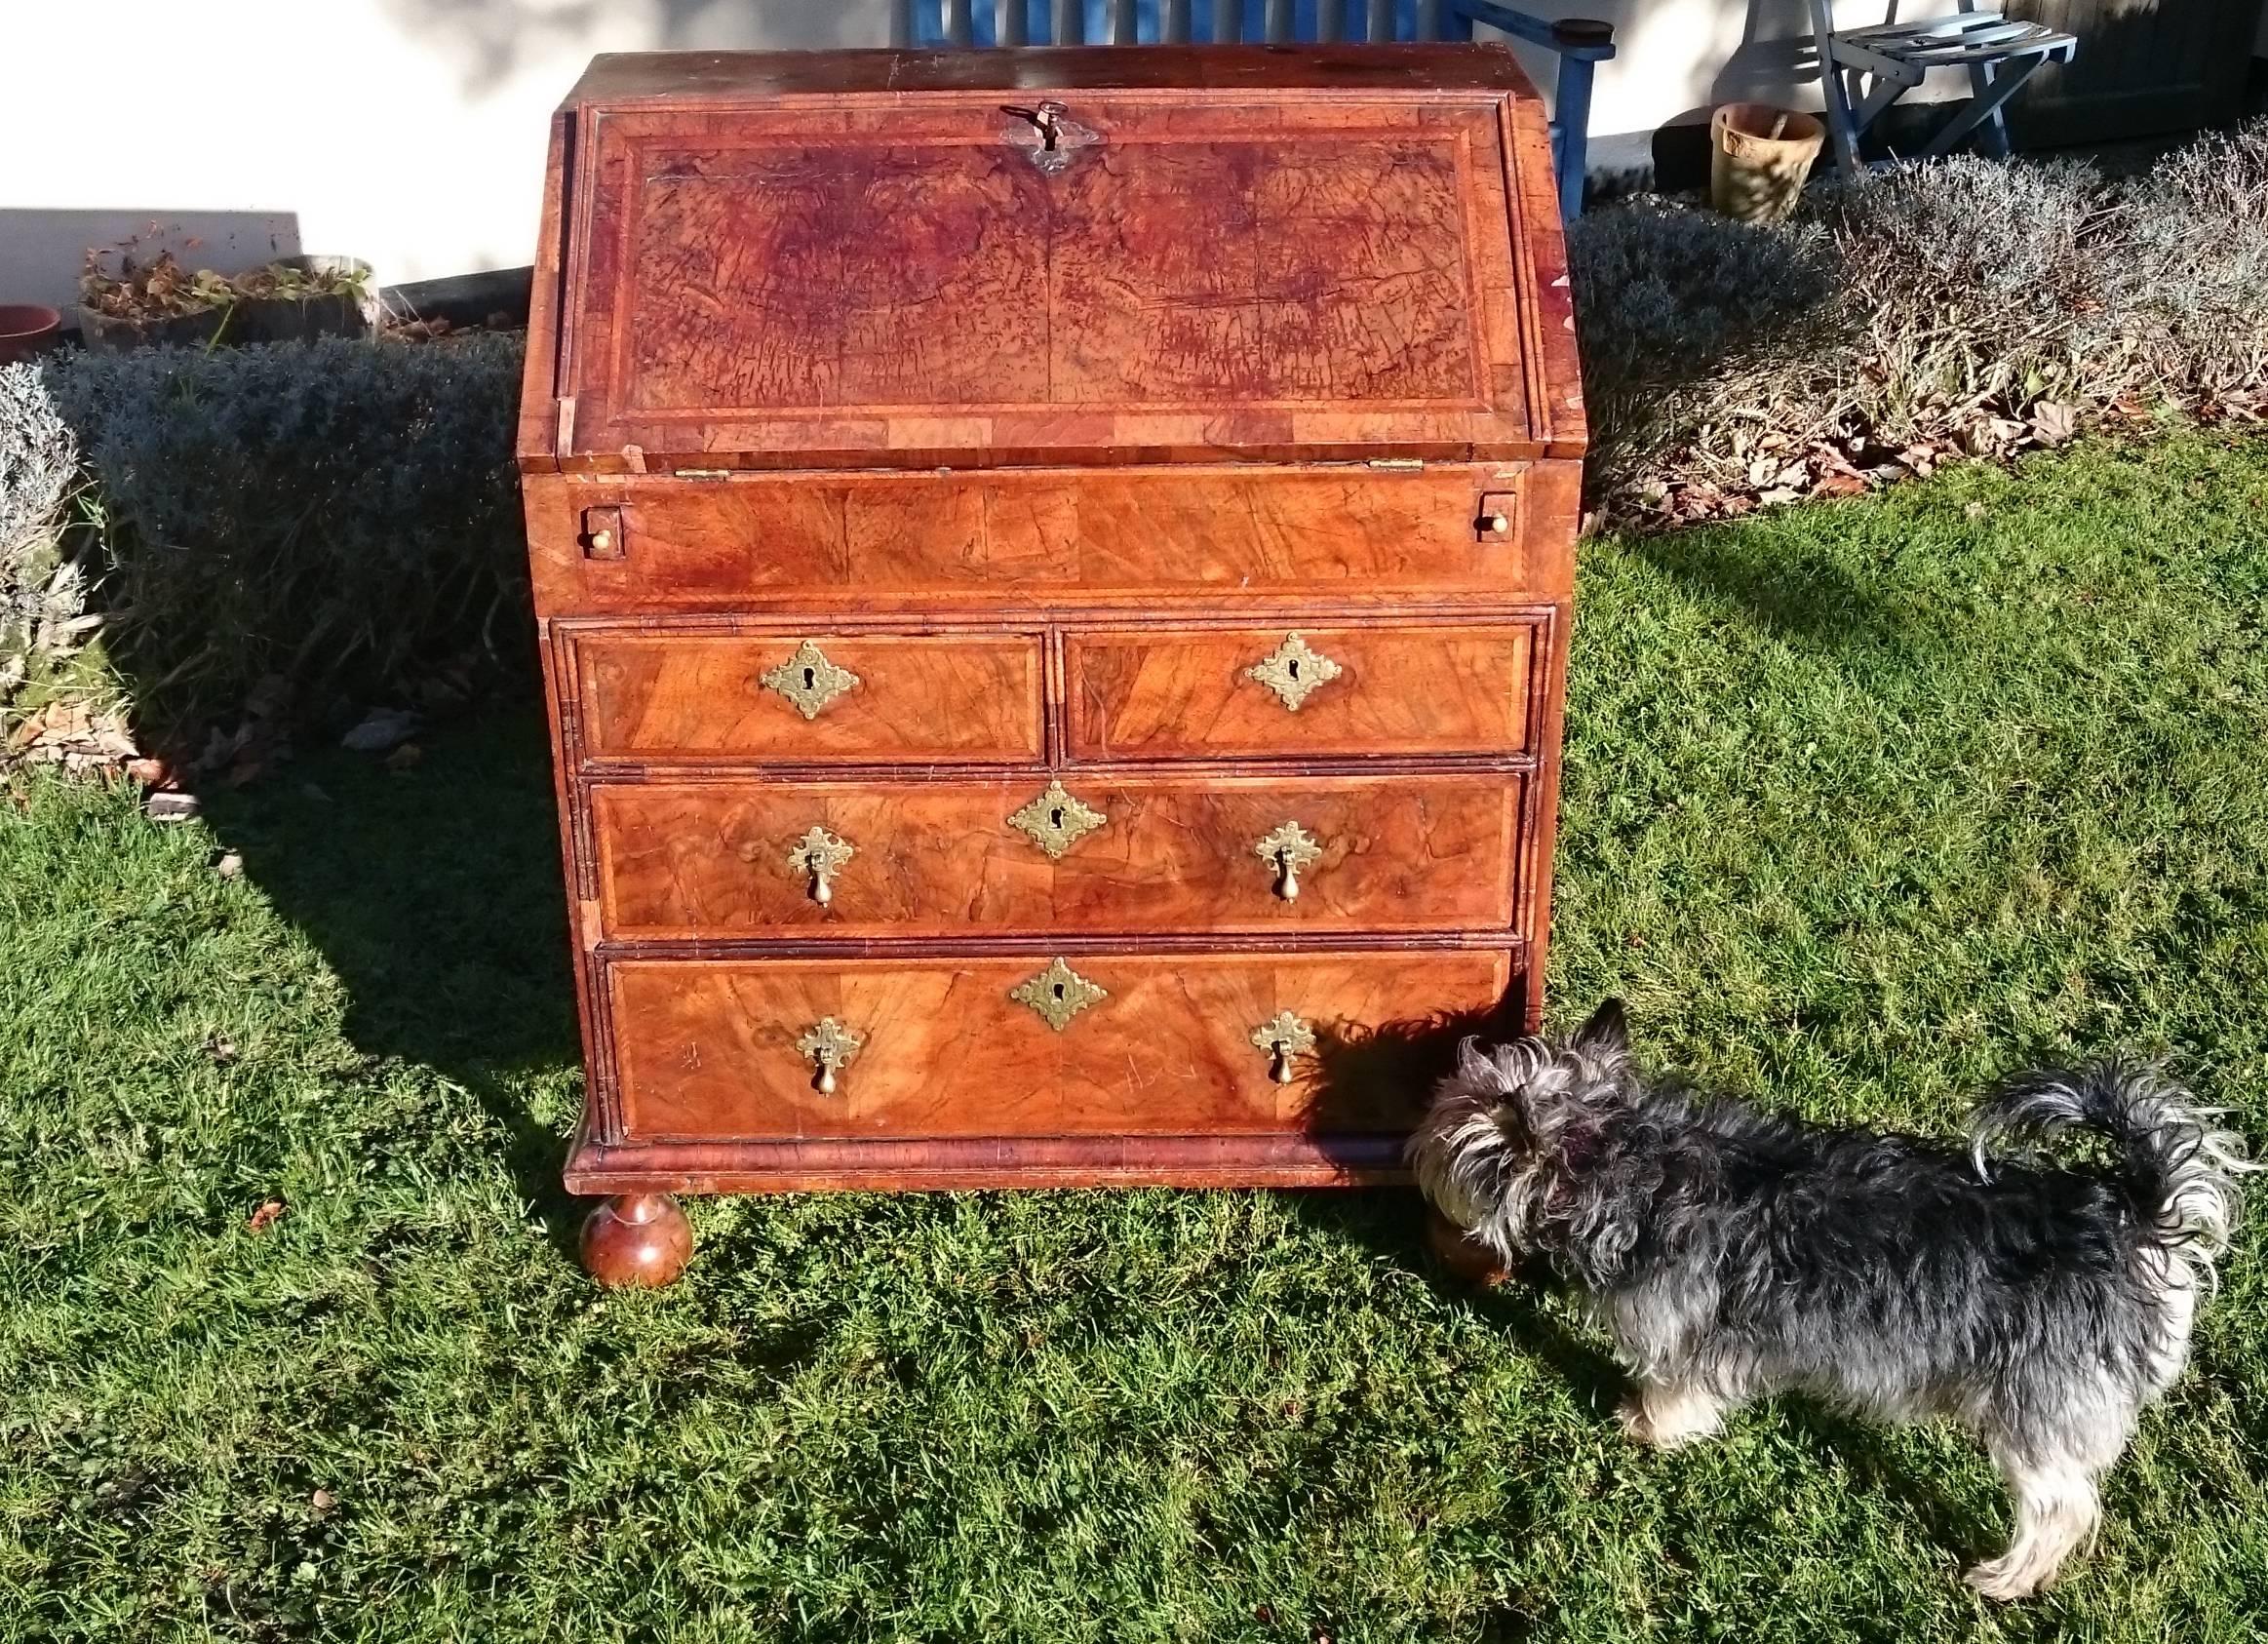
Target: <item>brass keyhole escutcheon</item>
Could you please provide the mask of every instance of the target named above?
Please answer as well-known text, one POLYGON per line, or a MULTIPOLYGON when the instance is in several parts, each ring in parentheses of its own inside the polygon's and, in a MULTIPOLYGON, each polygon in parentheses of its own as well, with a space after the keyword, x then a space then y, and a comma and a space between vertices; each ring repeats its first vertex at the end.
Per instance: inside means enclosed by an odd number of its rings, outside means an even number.
POLYGON ((1009 998, 1032 1008, 1057 1033, 1063 1032, 1076 1014, 1109 996, 1106 990, 1072 969, 1061 958, 1056 958, 1047 967, 1010 990, 1009 998))
POLYGON ((815 824, 788 849, 786 860, 790 868, 803 873, 807 879, 807 895, 812 902, 824 906, 832 902, 834 880, 856 853, 854 845, 815 824))
POLYGON ((1002 134, 1006 140, 1021 149, 1041 174, 1053 176, 1067 169, 1079 151, 1102 141, 1099 134, 1071 120, 1064 104, 1050 99, 1034 106, 1000 105, 1000 111, 1013 121, 1002 134))
POLYGON ((1085 835, 1107 824, 1106 814, 1075 798, 1058 781, 1052 781, 1045 791, 1005 818, 1009 825, 1024 833, 1052 859, 1059 859, 1085 835))
POLYGON ((1313 1050, 1315 1039, 1311 1027, 1303 1019, 1288 1009, 1279 1012, 1273 1019, 1255 1028, 1250 1035, 1251 1043, 1271 1057, 1269 1075, 1272 1083, 1289 1084, 1294 1080, 1293 1058, 1313 1050))
POLYGON ((830 1015, 823 1018, 801 1036, 796 1042, 799 1053, 815 1067, 811 1087, 820 1094, 833 1095, 838 1089, 837 1071, 847 1068, 863 1046, 863 1037, 830 1015))
POLYGON ((1314 691, 1342 676, 1342 664, 1310 647, 1301 633, 1289 632, 1274 652, 1242 670, 1244 676, 1269 688, 1289 710, 1297 713, 1314 691))
POLYGON ((1300 895, 1299 875, 1318 862, 1323 854, 1321 845, 1295 821, 1287 819, 1254 844, 1255 853, 1275 870, 1272 891, 1281 900, 1292 901, 1300 895))
POLYGON ((860 677, 829 659, 813 640, 804 639, 790 657, 760 674, 758 684, 787 699, 808 721, 838 698, 861 684, 860 677))

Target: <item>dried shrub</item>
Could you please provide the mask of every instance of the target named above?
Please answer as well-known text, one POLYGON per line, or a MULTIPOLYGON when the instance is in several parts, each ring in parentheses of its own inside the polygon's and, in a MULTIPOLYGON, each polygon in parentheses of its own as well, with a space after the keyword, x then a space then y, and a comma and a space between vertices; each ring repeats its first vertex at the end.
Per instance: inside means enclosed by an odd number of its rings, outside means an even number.
POLYGON ((462 676, 469 657, 526 649, 531 630, 511 443, 522 351, 517 337, 479 335, 436 345, 340 338, 215 351, 174 349, 69 356, 48 367, 50 391, 78 437, 98 498, 108 651, 132 693, 144 738, 178 744, 260 701, 271 715, 288 695, 298 717, 337 717, 381 698, 411 696, 433 675, 462 676))
POLYGON ((2006 164, 1968 156, 1815 185, 1789 224, 1758 229, 1720 221, 1701 209, 1644 200, 1581 218, 1569 234, 1595 443, 1594 489, 1610 511, 1644 518, 1695 518, 1816 492, 1853 489, 1927 468, 1950 450, 1995 453, 2065 438, 2088 417, 2164 409, 2252 416, 2268 406, 2268 123, 2196 141, 2140 177, 2116 183, 2072 161, 2006 164))
POLYGON ((2184 400, 2205 402, 2257 393, 2268 376, 2268 121, 2255 121, 2233 135, 2211 134, 2178 151, 2126 188, 2127 251, 2108 271, 2115 304, 2149 321, 2137 340, 2143 371, 2184 400))

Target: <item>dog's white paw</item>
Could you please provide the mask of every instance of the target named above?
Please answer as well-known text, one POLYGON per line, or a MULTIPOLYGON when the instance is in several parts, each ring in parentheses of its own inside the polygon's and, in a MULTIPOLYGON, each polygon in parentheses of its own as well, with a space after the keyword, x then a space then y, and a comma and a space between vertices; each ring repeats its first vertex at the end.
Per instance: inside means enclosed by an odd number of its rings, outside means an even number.
POLYGON ((1618 1421, 1626 1436, 1635 1442, 1660 1450, 1674 1449, 1711 1436, 1722 1430, 1723 1408, 1713 1400, 1694 1395, 1632 1393, 1625 1397, 1618 1411, 1618 1421))
POLYGON ((1965 1573, 1964 1581, 1984 1597, 2002 1602, 2015 1601, 2033 1595, 2043 1584, 2014 1559, 2003 1557, 1977 1564, 1965 1573))
POLYGON ((1624 1397, 1618 1409, 1617 1421, 1625 1436, 1634 1442, 1651 1446, 1656 1443, 1652 1420, 1641 1396, 1634 1393, 1624 1397))

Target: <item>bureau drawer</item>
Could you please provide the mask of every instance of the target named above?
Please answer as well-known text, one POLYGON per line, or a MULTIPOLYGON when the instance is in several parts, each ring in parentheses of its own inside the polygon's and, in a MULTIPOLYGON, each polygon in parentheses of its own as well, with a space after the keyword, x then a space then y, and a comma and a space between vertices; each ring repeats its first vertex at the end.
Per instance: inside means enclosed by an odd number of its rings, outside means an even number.
POLYGON ((958 931, 1478 929, 1509 926, 1523 779, 1516 775, 1330 778, 1110 778, 1073 774, 1061 785, 1035 774, 1004 781, 871 783, 651 783, 596 786, 591 797, 603 917, 609 937, 647 940, 793 935, 947 937, 958 931))
POLYGON ((747 961, 623 959, 607 967, 625 1140, 880 1136, 910 1137, 1392 1131, 1408 1127, 1459 1037, 1499 1004, 1512 977, 1508 950, 1303 955, 1175 955, 747 961), (1273 1077, 1280 1049, 1292 1080, 1273 1077), (820 1061, 837 1063, 821 1091, 820 1061))
POLYGON ((1194 631, 1090 631, 1067 635, 1065 648, 1070 754, 1075 759, 1501 754, 1529 751, 1543 646, 1537 623, 1494 625, 1392 625, 1194 631))
POLYGON ((531 477, 527 489, 532 563, 540 605, 549 615, 646 609, 727 609, 760 598, 826 602, 912 596, 926 604, 992 601, 1005 592, 1112 601, 1196 590, 1298 596, 1466 594, 1553 601, 1569 593, 1581 464, 1455 464, 1405 472, 1349 464, 847 475, 746 473, 711 480, 531 477))
POLYGON ((850 762, 914 758, 1023 763, 1040 758, 1044 748, 1043 667, 1039 636, 973 634, 938 636, 647 634, 581 631, 570 641, 583 756, 595 760, 850 762))

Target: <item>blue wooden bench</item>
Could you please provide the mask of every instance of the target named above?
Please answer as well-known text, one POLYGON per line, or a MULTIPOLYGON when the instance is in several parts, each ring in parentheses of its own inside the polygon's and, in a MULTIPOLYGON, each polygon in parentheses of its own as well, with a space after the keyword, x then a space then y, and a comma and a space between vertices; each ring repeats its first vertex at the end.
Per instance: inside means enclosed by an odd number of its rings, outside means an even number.
POLYGON ((937 47, 1221 42, 1427 41, 1474 36, 1481 24, 1555 52, 1559 59, 1550 133, 1563 217, 1572 219, 1582 212, 1586 137, 1594 64, 1616 56, 1610 24, 1577 18, 1546 21, 1485 0, 892 0, 891 44, 937 47))

